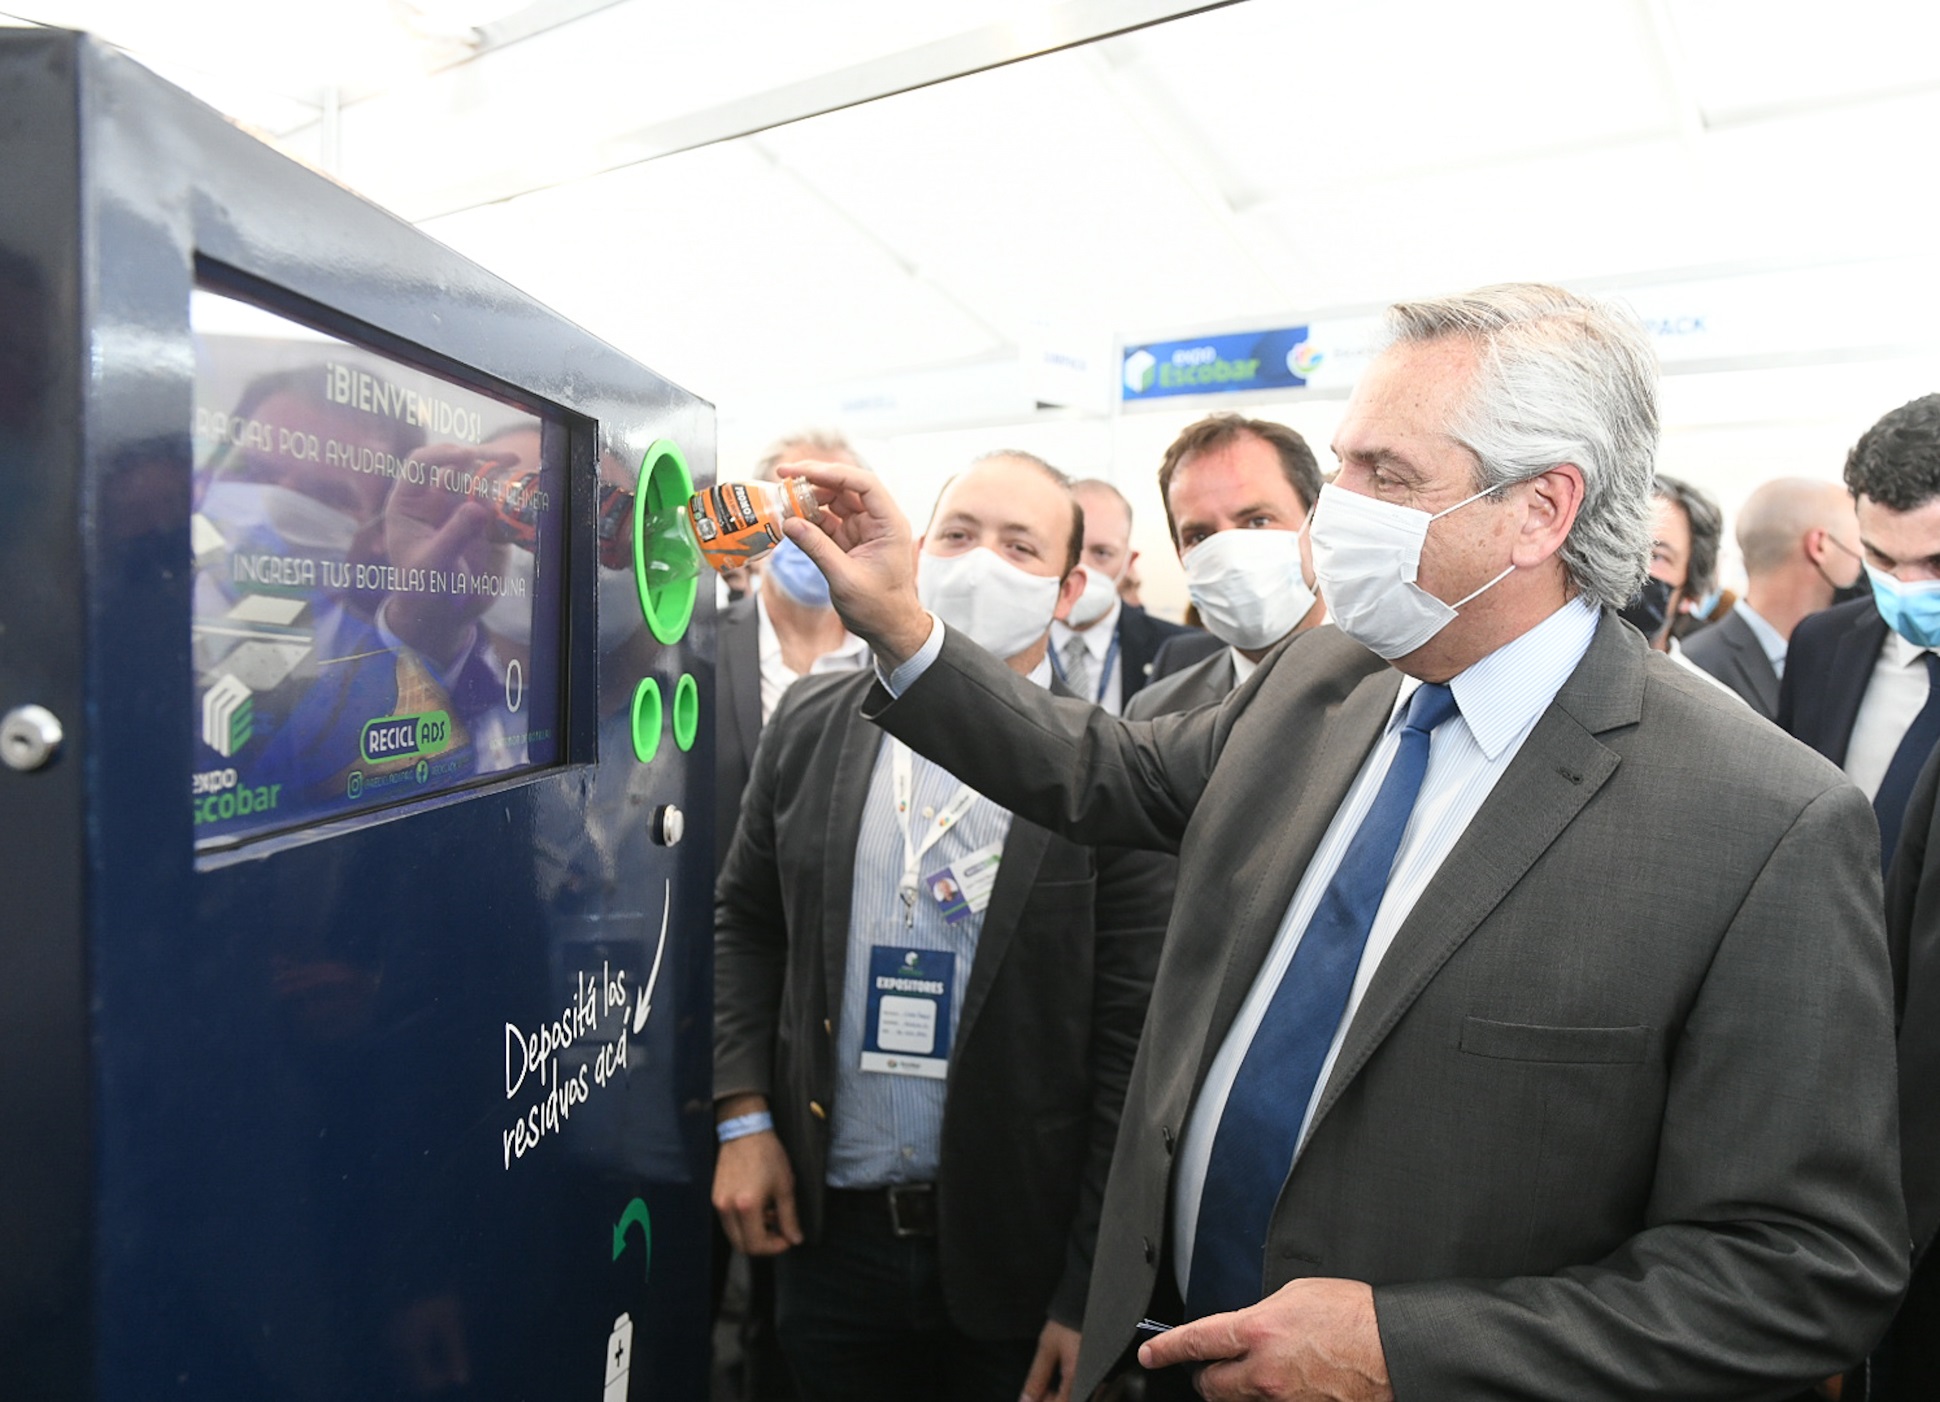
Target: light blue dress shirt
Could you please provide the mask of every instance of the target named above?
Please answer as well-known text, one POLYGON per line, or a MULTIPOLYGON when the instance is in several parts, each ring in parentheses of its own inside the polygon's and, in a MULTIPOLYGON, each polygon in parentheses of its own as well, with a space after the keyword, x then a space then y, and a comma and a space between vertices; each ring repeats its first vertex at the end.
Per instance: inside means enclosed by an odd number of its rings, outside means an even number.
MULTIPOLYGON (((1396 856, 1388 888, 1369 934, 1345 1011, 1307 1104, 1286 1109, 1301 1116, 1302 1145, 1348 1030, 1375 972, 1416 903, 1593 639, 1601 613, 1581 596, 1450 680, 1460 714, 1437 729, 1419 795, 1396 856)), ((1401 720, 1419 681, 1404 677, 1384 736, 1365 761, 1303 876, 1264 963, 1211 1065, 1181 1136, 1173 1180, 1172 1227, 1178 1286, 1183 1295, 1188 1281, 1201 1195, 1214 1137, 1236 1074, 1318 903, 1383 780, 1396 752, 1401 720)))
MULTIPOLYGON (((836 1078, 826 1182, 836 1188, 867 1188, 937 1179, 947 1081, 861 1070, 872 950, 875 946, 952 952, 956 957, 951 996, 952 1056, 960 1030, 965 994, 984 921, 978 912, 951 926, 926 890, 907 911, 900 896, 905 854, 904 836, 894 807, 893 752, 898 742, 885 738, 877 753, 857 841, 842 1002, 836 1040, 836 1078)), ((981 797, 922 857, 921 874, 934 872, 988 846, 1004 844, 1013 818, 1010 812, 981 797)), ((912 756, 912 817, 939 814, 959 791, 959 780, 921 756, 912 756)), ((1051 670, 1047 660, 1029 678, 1041 686, 1049 685, 1051 670)))

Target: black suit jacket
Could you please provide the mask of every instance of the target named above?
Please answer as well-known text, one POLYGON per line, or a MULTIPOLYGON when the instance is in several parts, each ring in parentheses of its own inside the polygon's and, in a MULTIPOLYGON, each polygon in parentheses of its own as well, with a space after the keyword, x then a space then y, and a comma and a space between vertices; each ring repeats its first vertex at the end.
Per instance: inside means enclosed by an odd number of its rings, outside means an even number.
POLYGON ((1123 605, 1117 625, 1120 649, 1121 682, 1121 703, 1126 703, 1154 677, 1153 664, 1161 648, 1170 639, 1199 631, 1156 618, 1137 606, 1123 605))
MULTIPOLYGON (((1149 719, 1161 715, 1186 711, 1223 700, 1237 684, 1231 649, 1223 645, 1191 666, 1161 677, 1155 676, 1153 681, 1124 712, 1126 719, 1149 719)), ((1169 643, 1161 652, 1168 654, 1177 650, 1169 643)))
POLYGON ((762 728, 760 688, 759 629, 755 596, 751 593, 734 602, 719 615, 716 708, 716 819, 717 873, 725 860, 737 825, 742 797, 762 728))
POLYGON ((1870 1395, 1877 1402, 1924 1402, 1940 1394, 1940 1264, 1931 1247, 1940 1231, 1940 1049, 1940 804, 1940 749, 1925 764, 1910 797, 1900 841, 1886 880, 1887 928, 1896 999, 1902 1178, 1908 1213, 1914 1280, 1876 1361, 1870 1395))
POLYGON ((1869 597, 1833 607, 1802 620, 1789 639, 1785 674, 1780 687, 1777 724, 1836 764, 1843 765, 1853 728, 1876 662, 1890 630, 1869 597))
POLYGON ((1682 644, 1683 654, 1694 664, 1721 681, 1768 720, 1776 716, 1779 702, 1780 681, 1751 625, 1735 609, 1722 620, 1691 635, 1682 644))
MULTIPOLYGON (((937 1196, 942 1287, 953 1323, 975 1338, 1035 1337, 1048 1314, 1075 1328, 1082 1314, 1113 1141, 1170 907, 1170 863, 1153 855, 1080 846, 1018 817, 1011 825, 970 971, 947 1084, 937 1196)), ((766 1095, 796 1177, 797 1203, 808 1239, 820 1237, 857 840, 882 733, 858 714, 872 674, 806 678, 792 687, 771 719, 757 751, 739 827, 717 887, 715 1095, 766 1095)))
POLYGON ((1935 803, 1940 785, 1940 749, 1924 766, 1910 797, 1901 836, 1886 882, 1887 928, 1894 978, 1898 1027, 1902 1167, 1912 1241, 1918 1253, 1926 1250, 1940 1231, 1940 806, 1935 803))

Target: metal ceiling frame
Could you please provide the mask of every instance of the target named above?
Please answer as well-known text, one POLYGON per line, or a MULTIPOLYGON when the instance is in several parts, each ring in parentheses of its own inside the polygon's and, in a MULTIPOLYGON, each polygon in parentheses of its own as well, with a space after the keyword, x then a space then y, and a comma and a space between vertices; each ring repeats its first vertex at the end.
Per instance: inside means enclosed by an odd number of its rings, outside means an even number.
POLYGON ((403 210, 413 221, 427 221, 590 179, 682 152, 758 134, 791 123, 1244 2, 1240 0, 1067 0, 1051 9, 1000 22, 610 137, 570 156, 564 163, 554 159, 543 174, 498 173, 473 182, 435 207, 403 210))

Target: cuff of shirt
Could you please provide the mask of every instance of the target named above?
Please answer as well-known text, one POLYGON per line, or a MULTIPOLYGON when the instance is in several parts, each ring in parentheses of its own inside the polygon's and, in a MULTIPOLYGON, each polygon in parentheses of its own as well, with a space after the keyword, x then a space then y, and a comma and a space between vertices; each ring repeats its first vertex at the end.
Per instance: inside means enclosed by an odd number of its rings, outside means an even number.
POLYGON ((875 664, 878 679, 893 698, 899 698, 935 661, 940 654, 944 635, 944 625, 931 613, 932 626, 928 637, 920 649, 891 672, 885 674, 879 661, 875 664))

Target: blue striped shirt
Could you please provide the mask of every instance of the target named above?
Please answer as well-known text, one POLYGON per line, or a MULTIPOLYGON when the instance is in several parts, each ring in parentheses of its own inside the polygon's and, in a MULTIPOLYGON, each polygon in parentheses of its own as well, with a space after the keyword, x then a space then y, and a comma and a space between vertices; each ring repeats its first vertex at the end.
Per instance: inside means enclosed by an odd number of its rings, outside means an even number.
MULTIPOLYGON (((833 1188, 872 1188, 894 1183, 935 1181, 938 1171, 946 1081, 861 1070, 860 1062, 870 980, 870 956, 873 947, 949 951, 957 955, 951 993, 951 1055, 955 1054, 965 994, 983 922, 982 912, 948 925, 928 892, 920 892, 912 911, 906 911, 900 895, 906 843, 895 809, 892 751, 897 742, 886 740, 879 746, 858 835, 842 1002, 836 1042, 836 1080, 826 1181, 833 1188)), ((925 876, 1007 838, 1013 814, 981 797, 923 856, 919 873, 925 876)), ((912 754, 912 816, 918 819, 941 812, 958 792, 959 781, 936 764, 912 754)), ((1030 679, 1047 686, 1051 667, 1044 661, 1030 679)), ((915 828, 919 846, 927 824, 915 828)))

